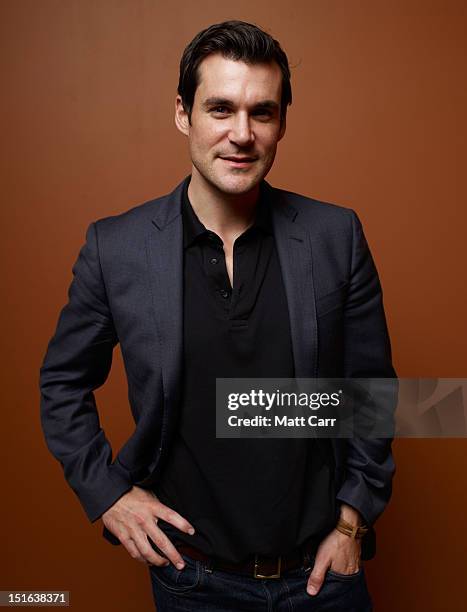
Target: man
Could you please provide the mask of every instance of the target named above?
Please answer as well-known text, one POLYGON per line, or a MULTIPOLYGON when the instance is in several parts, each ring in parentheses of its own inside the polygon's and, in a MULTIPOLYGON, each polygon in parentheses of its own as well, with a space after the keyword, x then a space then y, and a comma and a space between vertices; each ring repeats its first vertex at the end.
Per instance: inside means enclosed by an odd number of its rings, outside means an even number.
POLYGON ((251 24, 234 21, 213 25, 197 35, 183 53, 175 115, 176 126, 188 139, 192 164, 191 174, 171 194, 91 224, 76 264, 67 302, 41 368, 42 422, 48 446, 61 463, 91 522, 102 517, 105 537, 115 544, 122 543, 132 557, 149 564, 157 610, 211 610, 304 609, 363 612, 372 608, 360 559, 374 555, 373 524, 389 500, 394 469, 389 440, 223 439, 215 436, 215 382, 220 377, 394 377, 379 280, 355 212, 274 188, 263 180, 272 166, 278 143, 286 131, 286 112, 292 98, 287 57, 275 39, 251 24), (137 428, 115 458, 99 422, 93 392, 106 380, 116 342, 120 342, 128 378, 129 400, 137 428))

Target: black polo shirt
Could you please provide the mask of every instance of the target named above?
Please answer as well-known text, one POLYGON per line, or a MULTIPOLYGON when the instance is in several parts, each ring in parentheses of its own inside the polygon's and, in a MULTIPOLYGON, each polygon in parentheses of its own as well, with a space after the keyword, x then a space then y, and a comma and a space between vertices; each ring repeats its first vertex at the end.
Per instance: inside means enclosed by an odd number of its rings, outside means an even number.
POLYGON ((155 492, 163 503, 174 509, 193 524, 197 534, 188 536, 161 520, 158 524, 172 540, 182 540, 210 555, 232 562, 240 562, 254 554, 285 554, 311 537, 321 538, 335 526, 336 510, 331 447, 309 439, 217 439, 215 432, 215 394, 217 377, 294 377, 294 368, 288 310, 269 208, 262 187, 254 223, 233 244, 233 289, 227 273, 222 240, 199 221, 188 199, 187 182, 183 195, 184 261, 184 352, 183 385, 178 428, 155 492))

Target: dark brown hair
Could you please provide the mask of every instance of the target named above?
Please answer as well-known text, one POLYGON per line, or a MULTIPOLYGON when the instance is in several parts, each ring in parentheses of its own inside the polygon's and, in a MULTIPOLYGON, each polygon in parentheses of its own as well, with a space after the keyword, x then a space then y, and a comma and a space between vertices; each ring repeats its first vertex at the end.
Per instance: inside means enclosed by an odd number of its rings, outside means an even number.
POLYGON ((180 70, 178 92, 182 99, 183 106, 190 120, 195 93, 199 82, 198 68, 202 61, 210 54, 219 53, 227 58, 251 64, 277 62, 282 74, 281 103, 280 107, 281 121, 285 119, 287 108, 292 102, 292 94, 290 80, 290 70, 287 57, 278 42, 267 33, 255 25, 242 21, 234 20, 212 25, 198 33, 185 49, 180 62, 180 70))

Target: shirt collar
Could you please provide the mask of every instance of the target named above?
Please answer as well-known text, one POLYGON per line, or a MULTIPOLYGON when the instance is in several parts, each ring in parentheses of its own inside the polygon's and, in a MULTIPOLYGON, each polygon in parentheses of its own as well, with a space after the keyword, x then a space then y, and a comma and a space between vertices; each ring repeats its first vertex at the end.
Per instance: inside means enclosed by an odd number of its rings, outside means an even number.
MULTIPOLYGON (((183 231, 184 248, 191 246, 193 242, 203 235, 209 235, 209 231, 199 219, 196 214, 189 200, 188 193, 188 187, 190 181, 186 181, 182 193, 182 209, 183 231)), ((252 225, 247 231, 250 232, 256 230, 260 230, 266 234, 271 234, 273 233, 271 216, 263 181, 260 185, 260 190, 255 219, 252 225)))

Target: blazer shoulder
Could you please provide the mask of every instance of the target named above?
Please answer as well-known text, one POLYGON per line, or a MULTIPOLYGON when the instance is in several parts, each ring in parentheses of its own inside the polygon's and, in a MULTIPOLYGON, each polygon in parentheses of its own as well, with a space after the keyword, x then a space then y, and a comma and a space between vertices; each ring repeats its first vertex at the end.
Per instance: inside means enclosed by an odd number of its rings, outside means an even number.
POLYGON ((297 212, 296 222, 300 224, 312 225, 320 229, 345 230, 350 231, 354 222, 359 222, 356 212, 351 208, 340 204, 332 203, 294 192, 280 189, 277 189, 281 199, 285 206, 289 206, 297 212))
POLYGON ((93 222, 100 233, 125 231, 127 232, 133 228, 137 228, 150 221, 156 214, 159 207, 165 203, 168 197, 167 194, 136 205, 120 213, 99 218, 93 222))
POLYGON ((136 205, 121 213, 99 218, 92 222, 89 227, 94 227, 96 244, 102 267, 104 271, 115 267, 117 261, 120 266, 123 262, 127 262, 144 255, 148 236, 157 236, 152 220, 156 218, 162 209, 167 213, 169 198, 168 194, 136 205))
POLYGON ((183 189, 189 179, 188 175, 169 193, 135 206, 124 212, 119 214, 106 217, 99 219, 95 222, 96 228, 106 235, 112 235, 113 238, 118 238, 121 234, 123 239, 134 237, 141 238, 141 232, 146 230, 152 220, 159 228, 170 222, 180 215, 181 211, 181 201, 183 189))

